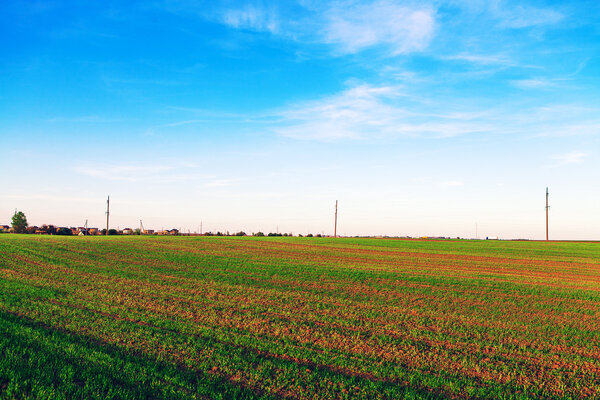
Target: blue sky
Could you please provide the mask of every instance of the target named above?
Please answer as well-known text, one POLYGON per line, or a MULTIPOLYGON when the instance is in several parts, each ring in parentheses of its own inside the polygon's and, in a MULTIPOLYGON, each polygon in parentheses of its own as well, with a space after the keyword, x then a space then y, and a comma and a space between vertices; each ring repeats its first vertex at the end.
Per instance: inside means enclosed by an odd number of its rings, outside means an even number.
POLYGON ((25 212, 31 224, 103 225, 106 195, 112 195, 112 226, 135 227, 141 218, 149 229, 173 227, 196 231, 202 220, 204 230, 331 233, 334 200, 340 200, 340 234, 436 235, 470 237, 487 236, 540 239, 544 237, 544 191, 551 187, 551 237, 559 239, 600 239, 600 51, 600 3, 593 1, 291 1, 287 2, 158 0, 154 1, 4 1, 0 7, 0 138, 4 170, 0 180, 0 223, 8 223, 15 207, 25 212))

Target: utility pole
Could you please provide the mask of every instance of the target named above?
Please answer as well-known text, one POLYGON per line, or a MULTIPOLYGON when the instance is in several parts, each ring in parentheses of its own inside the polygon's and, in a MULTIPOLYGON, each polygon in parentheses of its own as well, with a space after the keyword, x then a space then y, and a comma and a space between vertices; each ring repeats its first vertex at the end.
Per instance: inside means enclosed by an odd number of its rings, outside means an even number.
POLYGON ((549 226, 548 222, 549 206, 549 194, 548 187, 546 187, 546 208, 545 206, 546 212, 546 241, 550 240, 549 239, 549 226))
POLYGON ((335 207, 334 227, 334 237, 337 237, 337 223, 338 205, 338 200, 336 200, 335 207))
POLYGON ((201 220, 200 227, 200 233, 202 236, 203 231, 202 233, 203 227, 203 223, 201 220))
POLYGON ((109 208, 110 196, 108 196, 107 201, 107 205, 106 218, 107 216, 106 225, 106 235, 108 235, 109 225, 109 215, 110 213, 109 208))

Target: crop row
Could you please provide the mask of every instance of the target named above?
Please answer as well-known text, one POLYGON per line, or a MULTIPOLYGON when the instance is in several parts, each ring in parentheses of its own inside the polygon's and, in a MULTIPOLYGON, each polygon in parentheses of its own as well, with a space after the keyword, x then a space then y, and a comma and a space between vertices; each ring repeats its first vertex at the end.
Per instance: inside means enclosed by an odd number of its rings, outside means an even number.
POLYGON ((590 256, 598 244, 514 243, 513 247, 492 247, 488 256, 483 250, 488 242, 439 242, 440 251, 433 254, 430 241, 222 238, 45 238, 0 236, 0 324, 7 338, 2 346, 13 350, 8 356, 0 356, 0 396, 68 397, 74 393, 107 397, 212 398, 218 396, 248 398, 276 397, 305 398, 553 398, 596 396, 600 391, 600 259, 590 256), (11 365, 17 359, 31 363, 34 358, 52 358, 65 351, 63 377, 47 371, 23 380, 11 365), (127 382, 121 383, 115 365, 128 365, 127 382), (34 344, 38 349, 35 357, 27 355, 34 344), (545 252, 544 246, 558 245, 545 252))

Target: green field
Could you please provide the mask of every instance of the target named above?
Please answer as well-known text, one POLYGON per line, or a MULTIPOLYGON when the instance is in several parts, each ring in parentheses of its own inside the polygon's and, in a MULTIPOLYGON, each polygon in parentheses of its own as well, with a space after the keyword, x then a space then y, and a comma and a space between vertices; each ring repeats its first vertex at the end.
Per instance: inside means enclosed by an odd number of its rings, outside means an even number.
POLYGON ((103 399, 274 398, 372 399, 423 398, 596 398, 600 396, 600 243, 394 240, 380 239, 187 237, 50 237, 0 234, 0 398, 64 399, 91 398, 103 399))

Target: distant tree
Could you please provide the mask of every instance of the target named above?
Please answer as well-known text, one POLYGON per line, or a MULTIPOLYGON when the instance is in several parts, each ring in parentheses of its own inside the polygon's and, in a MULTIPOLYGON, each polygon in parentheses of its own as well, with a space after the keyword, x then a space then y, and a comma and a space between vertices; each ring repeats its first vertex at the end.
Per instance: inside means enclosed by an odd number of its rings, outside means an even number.
POLYGON ((109 229, 108 231, 108 235, 118 235, 118 231, 115 229, 109 229))
POLYGON ((313 235, 314 234, 310 233, 305 236, 307 237, 311 237, 312 239, 313 235))
POLYGON ((234 235, 237 236, 246 236, 246 233, 242 231, 238 232, 234 235))
POLYGON ((321 234, 317 234, 316 237, 322 237, 322 235, 321 234))
POLYGON ((28 226, 26 229, 25 233, 30 234, 35 234, 36 230, 36 227, 34 226, 28 226))
POLYGON ((303 237, 303 235, 302 234, 298 234, 298 237, 303 237))
POLYGON ((141 235, 141 231, 140 228, 136 228, 134 231, 134 234, 137 235, 141 235))
POLYGON ((100 233, 101 235, 105 235, 107 234, 107 230, 105 228, 101 230, 100 233))
POLYGON ((59 235, 63 235, 72 236, 73 234, 72 230, 68 228, 64 227, 60 227, 57 231, 56 234, 59 235))
POLYGON ((27 222, 25 214, 21 211, 18 211, 13 215, 12 220, 12 227, 15 233, 25 233, 28 226, 28 222, 27 222))
POLYGON ((254 236, 263 237, 265 236, 264 233, 259 231, 260 232, 255 233, 254 236))

